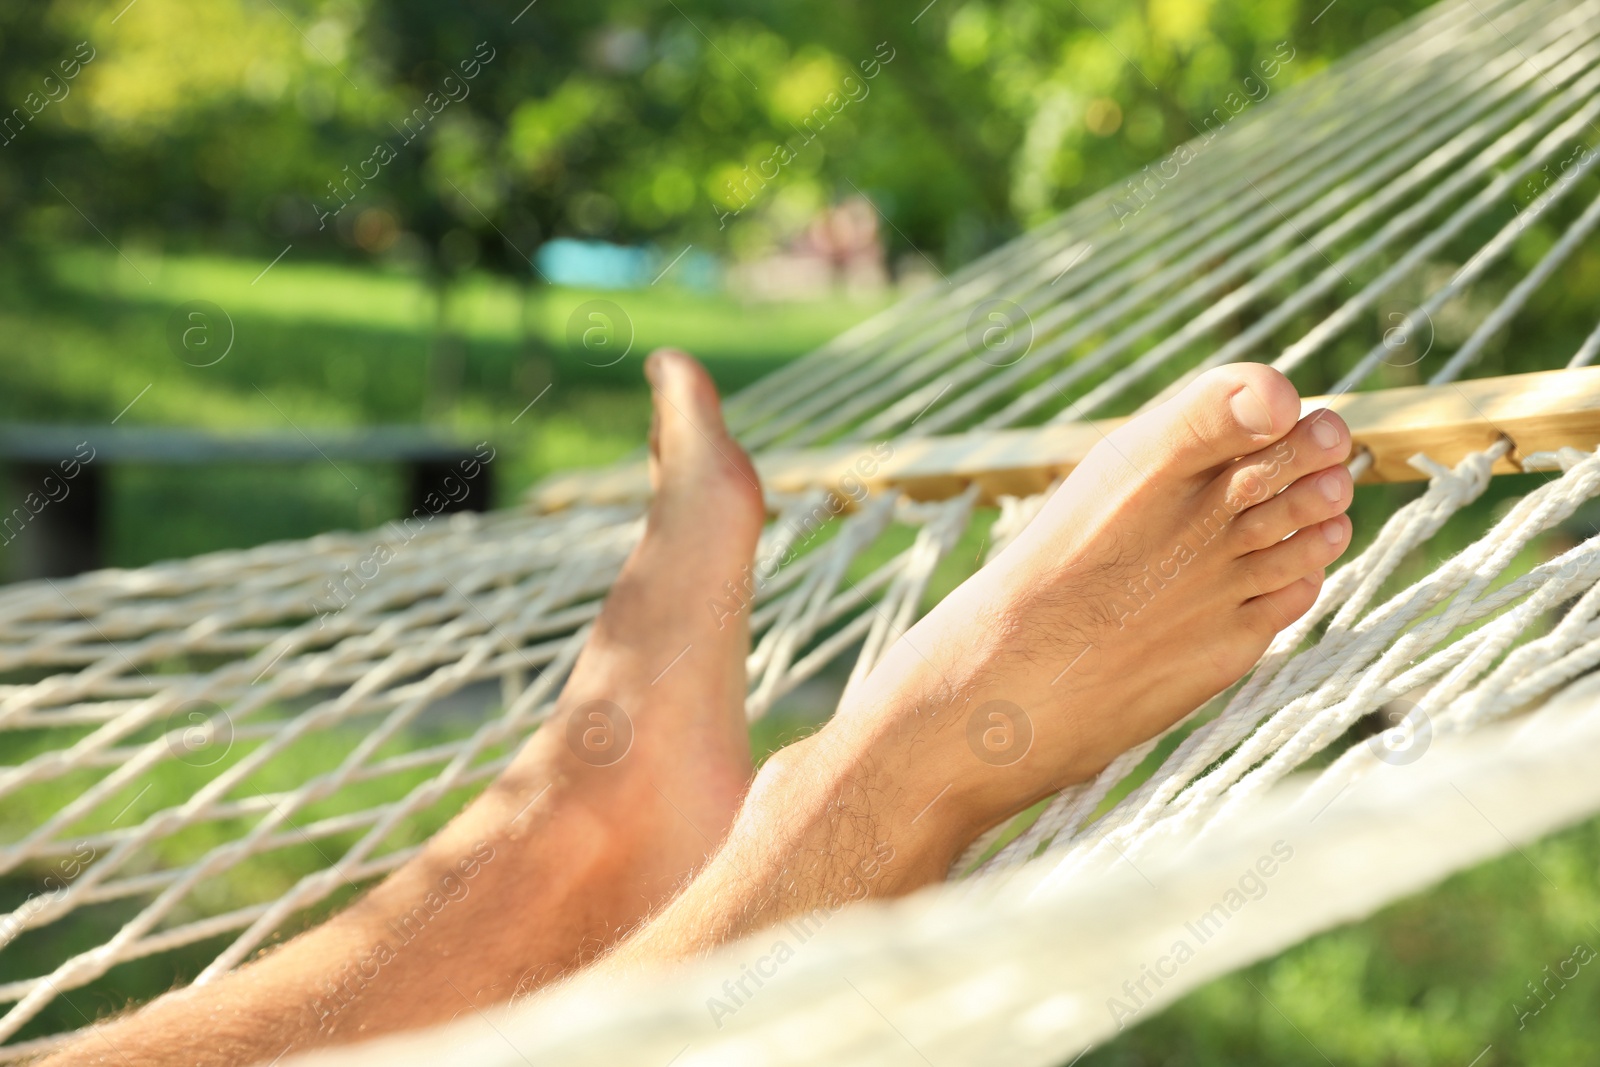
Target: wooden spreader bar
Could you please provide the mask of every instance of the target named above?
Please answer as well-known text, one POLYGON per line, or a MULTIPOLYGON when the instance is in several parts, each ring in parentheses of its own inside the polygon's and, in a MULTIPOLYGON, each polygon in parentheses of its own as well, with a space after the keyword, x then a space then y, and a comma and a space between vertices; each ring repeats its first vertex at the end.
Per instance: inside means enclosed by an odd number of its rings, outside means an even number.
MULTIPOLYGON (((1600 366, 1305 399, 1303 412, 1326 408, 1338 412, 1351 428, 1358 452, 1365 449, 1373 459, 1361 482, 1404 482, 1425 478, 1406 461, 1420 452, 1448 465, 1507 436, 1514 447, 1495 467, 1495 473, 1518 473, 1521 457, 1571 446, 1588 450, 1600 443, 1600 366)), ((992 502, 1001 495, 1026 496, 1043 490, 1079 463, 1090 448, 1125 418, 1028 428, 975 432, 873 444, 858 442, 800 450, 767 452, 756 459, 763 485, 786 493, 825 487, 848 499, 858 497, 862 486, 874 492, 892 487, 920 500, 945 499, 977 482, 982 502, 992 502)), ((578 504, 616 504, 649 497, 647 467, 637 463, 553 477, 536 488, 529 499, 539 511, 555 511, 578 504)))

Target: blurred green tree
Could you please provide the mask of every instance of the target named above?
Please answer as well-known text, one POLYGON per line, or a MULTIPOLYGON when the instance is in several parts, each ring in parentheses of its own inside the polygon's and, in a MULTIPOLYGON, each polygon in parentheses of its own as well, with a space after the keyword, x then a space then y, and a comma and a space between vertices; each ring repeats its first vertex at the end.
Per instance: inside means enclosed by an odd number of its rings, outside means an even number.
POLYGON ((1424 5, 1415 0, 1343 0, 1334 8, 1288 0, 1152 0, 1136 6, 1101 0, 937 0, 918 10, 848 0, 570 4, 388 0, 50 0, 41 13, 10 6, 0 16, 0 105, 18 109, 82 40, 96 53, 61 98, 0 149, 0 224, 23 238, 93 237, 92 229, 171 247, 200 246, 274 254, 287 242, 324 255, 402 259, 445 277, 474 264, 523 274, 540 243, 556 235, 683 244, 744 255, 769 247, 802 226, 821 204, 861 191, 883 211, 893 252, 918 249, 947 264, 964 260, 1191 138, 1229 95, 1263 99, 1424 5), (1270 80, 1262 66, 1292 56, 1270 80))

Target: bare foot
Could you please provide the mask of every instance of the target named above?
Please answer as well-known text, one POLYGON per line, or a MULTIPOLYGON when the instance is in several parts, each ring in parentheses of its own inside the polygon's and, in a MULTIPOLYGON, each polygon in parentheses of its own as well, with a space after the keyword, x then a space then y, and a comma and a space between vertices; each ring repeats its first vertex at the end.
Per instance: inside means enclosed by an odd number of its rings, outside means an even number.
MULTIPOLYGON (((751 781, 751 761, 745 708, 748 617, 712 610, 746 579, 764 520, 763 498, 752 463, 725 430, 714 385, 700 364, 681 351, 659 350, 645 362, 655 404, 649 444, 653 498, 642 538, 624 563, 552 714, 482 797, 429 843, 428 852, 452 858, 485 841, 496 857, 473 888, 475 906, 455 909, 426 931, 436 955, 407 952, 430 971, 411 991, 364 997, 359 1025, 378 1030, 418 1024, 419 996, 434 994, 448 957, 467 943, 479 944, 477 959, 462 956, 473 972, 459 981, 474 1003, 499 1001, 556 980, 598 956, 679 890, 725 837, 751 781), (498 931, 484 948, 483 929, 498 931)), ((410 904, 398 891, 374 913, 410 904)))
POLYGON ((912 627, 835 719, 838 751, 866 755, 892 781, 908 817, 938 799, 938 818, 964 840, 1046 794, 1094 775, 1126 748, 1153 736, 1245 674, 1277 633, 1311 608, 1326 568, 1350 543, 1351 478, 1341 464, 1351 450, 1349 430, 1337 415, 1323 410, 1301 419, 1298 395, 1286 377, 1261 364, 1240 364, 1211 370, 1165 404, 1126 423, 1095 447, 1013 545, 912 627))
POLYGON ((1096 446, 1015 542, 902 636, 821 731, 780 751, 762 767, 724 848, 682 894, 602 965, 606 974, 694 954, 787 917, 825 915, 862 896, 893 896, 940 879, 961 850, 988 827, 1050 792, 1091 777, 1124 750, 1155 735, 1244 674, 1278 632, 1311 608, 1325 569, 1349 543, 1349 429, 1329 411, 1299 419, 1299 399, 1287 378, 1263 365, 1241 364, 1210 370, 1162 406, 1129 421, 1096 446))
POLYGON ((719 617, 708 605, 725 598, 726 583, 743 584, 763 524, 762 496, 753 465, 724 428, 716 389, 701 365, 682 352, 661 349, 645 363, 655 406, 651 432, 651 477, 655 492, 644 535, 621 571, 552 716, 512 767, 558 768, 574 800, 603 812, 609 851, 618 857, 617 888, 637 899, 640 916, 678 887, 724 837, 749 783, 751 764, 744 705, 749 634, 745 614, 719 617))
POLYGON ((676 890, 724 837, 748 786, 750 763, 744 708, 747 620, 709 610, 730 581, 741 586, 763 523, 762 496, 749 461, 725 432, 715 391, 702 368, 682 352, 660 352, 646 363, 657 410, 652 436, 654 498, 643 538, 628 558, 548 723, 536 732, 503 775, 390 876, 335 917, 210 985, 180 989, 75 1044, 51 1064, 103 1063, 107 1046, 127 1065, 256 1063, 302 1049, 433 1023, 531 990, 579 967, 637 924, 676 890))

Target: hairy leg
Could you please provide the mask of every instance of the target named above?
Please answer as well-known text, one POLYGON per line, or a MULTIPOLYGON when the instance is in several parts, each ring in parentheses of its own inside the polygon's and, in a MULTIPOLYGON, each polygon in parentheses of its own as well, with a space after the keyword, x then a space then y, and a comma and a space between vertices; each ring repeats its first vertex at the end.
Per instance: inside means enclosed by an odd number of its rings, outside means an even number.
POLYGON ((545 984, 594 957, 671 896, 725 836, 749 782, 750 760, 744 709, 747 622, 709 609, 745 577, 762 524, 762 501, 752 466, 723 428, 716 393, 704 370, 682 353, 663 352, 647 363, 657 409, 652 431, 652 476, 657 488, 645 535, 624 566, 548 723, 535 733, 507 771, 414 858, 344 912, 213 984, 171 992, 129 1016, 94 1030, 48 1061, 51 1067, 96 1063, 134 1067, 269 1062, 284 1052, 440 1021, 545 984))
POLYGON ((1263 365, 1241 364, 1209 371, 1164 405, 1130 421, 1098 444, 1013 544, 910 629, 846 701, 827 728, 774 756, 758 776, 727 842, 685 892, 604 963, 609 968, 681 958, 774 922, 863 896, 903 893, 941 878, 962 849, 984 830, 1049 793, 1092 776, 1128 747, 1150 738, 1242 676, 1277 633, 1311 608, 1326 568, 1349 543, 1349 429, 1330 411, 1301 418, 1298 397, 1286 378, 1263 365))

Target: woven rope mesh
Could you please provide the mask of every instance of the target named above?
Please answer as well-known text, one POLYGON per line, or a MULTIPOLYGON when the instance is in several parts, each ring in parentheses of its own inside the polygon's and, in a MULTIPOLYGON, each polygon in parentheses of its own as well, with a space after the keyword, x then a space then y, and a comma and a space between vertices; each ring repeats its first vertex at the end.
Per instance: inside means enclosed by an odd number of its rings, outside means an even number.
MULTIPOLYGON (((161 959, 207 981, 337 906, 401 861, 492 777, 547 711, 641 522, 643 503, 424 521, 0 591, 0 872, 28 872, 44 887, 0 919, 0 967, 13 945, 54 969, 0 980, 0 1056, 23 1056, 107 1009, 106 975, 161 959)), ((1493 374, 1510 344, 1521 368, 1587 364, 1600 348, 1600 332, 1566 338, 1539 325, 1600 218, 1593 140, 1600 125, 1600 1, 1443 2, 1332 69, 1202 132, 1193 143, 729 400, 729 423, 752 451, 856 441, 865 456, 913 436, 1077 420, 1139 410, 1207 366, 1244 359, 1271 361, 1310 394, 1493 374)), ((1023 821, 980 843, 961 867, 997 876, 1045 850, 1068 870, 1089 870, 1107 854, 1205 830, 1244 798, 1338 743, 1359 718, 1408 693, 1438 730, 1462 729, 1517 709, 1592 665, 1594 564, 1587 544, 1531 574, 1525 550, 1594 493, 1594 460, 1549 457, 1572 470, 1508 515, 1488 538, 1408 593, 1407 556, 1483 490, 1487 458, 1440 472, 1365 554, 1330 581, 1315 617, 1285 634, 1242 688, 1023 821), (1558 606, 1583 596, 1554 641, 1544 641, 1558 606), (1137 768, 1143 783, 1113 809, 1105 802, 1137 768)), ((928 504, 870 496, 846 513, 826 494, 768 500, 774 516, 759 551, 749 713, 758 718, 810 676, 843 661, 857 677, 934 598, 1015 533, 1037 501, 979 510, 971 493, 928 504)), ((1328 774, 1358 773, 1359 745, 1328 774)))

